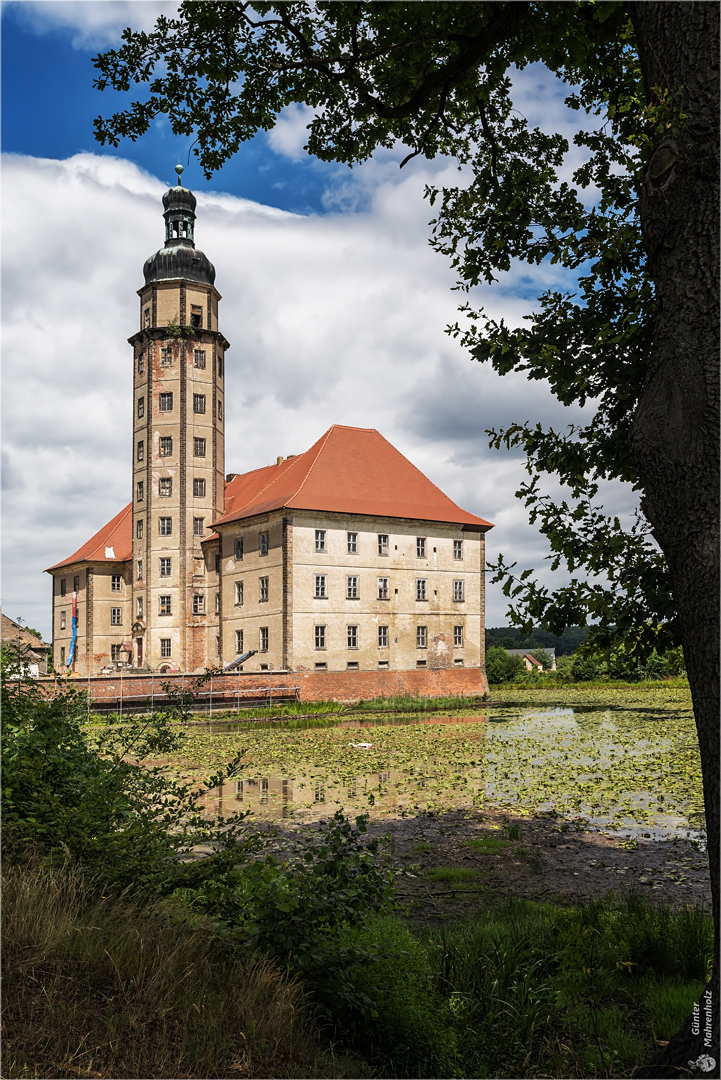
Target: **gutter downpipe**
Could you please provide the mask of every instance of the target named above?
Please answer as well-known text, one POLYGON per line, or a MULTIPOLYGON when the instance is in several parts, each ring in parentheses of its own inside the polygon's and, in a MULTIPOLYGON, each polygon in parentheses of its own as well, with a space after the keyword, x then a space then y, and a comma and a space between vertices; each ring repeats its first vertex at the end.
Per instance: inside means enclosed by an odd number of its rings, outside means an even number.
POLYGON ((72 634, 68 659, 65 668, 70 669, 74 659, 77 636, 77 592, 73 590, 72 599, 72 616, 71 620, 72 634))

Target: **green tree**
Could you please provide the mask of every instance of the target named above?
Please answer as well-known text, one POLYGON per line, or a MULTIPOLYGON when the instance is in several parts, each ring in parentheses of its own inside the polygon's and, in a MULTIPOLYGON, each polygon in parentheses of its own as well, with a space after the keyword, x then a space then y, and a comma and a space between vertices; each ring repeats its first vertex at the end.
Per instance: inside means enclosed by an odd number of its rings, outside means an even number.
POLYGON ((495 445, 523 446, 530 479, 519 491, 550 544, 553 564, 582 574, 552 593, 499 559, 495 571, 510 599, 512 618, 528 632, 534 619, 558 634, 567 626, 592 624, 589 637, 606 650, 621 641, 639 657, 682 643, 692 692, 703 765, 715 920, 719 915, 718 458, 718 5, 698 2, 442 3, 240 3, 185 0, 173 20, 160 18, 152 34, 125 32, 123 46, 97 57, 97 87, 128 91, 132 84, 149 84, 148 97, 95 124, 102 143, 141 136, 159 113, 167 114, 174 132, 194 137, 194 150, 208 176, 232 156, 242 141, 272 127, 283 106, 302 101, 313 109, 306 148, 320 159, 353 163, 401 140, 412 156, 446 154, 471 168, 468 186, 426 192, 437 209, 433 244, 451 259, 464 289, 496 278, 516 259, 535 264, 551 259, 579 275, 576 291, 543 293, 527 327, 514 330, 467 306, 468 323, 451 328, 480 362, 490 362, 501 375, 515 369, 548 383, 560 401, 595 404, 591 421, 564 433, 520 423, 490 434, 495 445), (574 137, 587 156, 569 184, 559 176, 569 148, 562 135, 531 130, 513 106, 511 71, 539 60, 569 86, 568 104, 589 116, 590 128, 574 137), (643 494, 638 521, 626 531, 597 504, 598 484, 612 478, 628 482, 643 494), (570 494, 558 503, 543 496, 542 474, 556 474, 570 494), (590 208, 579 193, 595 187, 599 196, 590 208))

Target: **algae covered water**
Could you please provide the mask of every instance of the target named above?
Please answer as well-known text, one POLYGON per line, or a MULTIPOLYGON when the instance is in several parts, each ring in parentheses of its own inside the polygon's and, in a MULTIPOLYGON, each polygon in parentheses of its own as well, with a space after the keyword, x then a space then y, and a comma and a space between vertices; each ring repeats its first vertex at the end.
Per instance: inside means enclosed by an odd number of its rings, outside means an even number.
POLYGON ((690 707, 682 701, 656 708, 650 700, 647 707, 604 707, 594 704, 534 708, 510 703, 481 712, 438 715, 387 715, 346 719, 296 720, 288 724, 227 722, 188 730, 183 752, 172 763, 179 772, 211 772, 242 751, 244 766, 241 774, 213 791, 205 800, 209 813, 249 809, 259 816, 307 821, 327 817, 340 807, 350 815, 368 812, 374 817, 402 816, 453 809, 493 807, 524 815, 544 813, 578 821, 604 831, 658 839, 677 835, 703 840, 703 804, 698 744, 690 707))

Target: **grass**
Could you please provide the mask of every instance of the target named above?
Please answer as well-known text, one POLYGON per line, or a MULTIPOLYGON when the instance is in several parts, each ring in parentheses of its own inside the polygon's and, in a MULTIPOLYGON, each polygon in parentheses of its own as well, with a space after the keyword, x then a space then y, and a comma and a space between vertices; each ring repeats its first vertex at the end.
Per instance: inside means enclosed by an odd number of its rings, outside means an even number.
POLYGON ((479 696, 465 697, 461 695, 435 698, 417 697, 406 695, 378 698, 367 701, 360 701, 352 707, 352 712, 378 712, 407 713, 440 712, 454 710, 474 708, 484 704, 488 699, 486 694, 479 696))
POLYGON ((40 866, 22 867, 7 864, 3 868, 3 1077, 260 1077, 364 1075, 361 1063, 338 1061, 320 1047, 304 987, 263 959, 240 960, 225 953, 212 933, 201 926, 180 922, 161 906, 139 909, 124 903, 91 902, 79 874, 40 866))
POLYGON ((471 839, 463 842, 465 846, 482 854, 494 853, 503 849, 509 846, 509 841, 494 837, 484 837, 476 839, 471 839))
POLYGON ((416 843, 411 850, 411 855, 418 855, 430 853, 434 850, 434 846, 431 842, 422 841, 416 843))
POLYGON ((441 883, 456 884, 465 883, 475 881, 478 877, 478 871, 470 868, 437 867, 426 870, 426 875, 430 880, 441 883))

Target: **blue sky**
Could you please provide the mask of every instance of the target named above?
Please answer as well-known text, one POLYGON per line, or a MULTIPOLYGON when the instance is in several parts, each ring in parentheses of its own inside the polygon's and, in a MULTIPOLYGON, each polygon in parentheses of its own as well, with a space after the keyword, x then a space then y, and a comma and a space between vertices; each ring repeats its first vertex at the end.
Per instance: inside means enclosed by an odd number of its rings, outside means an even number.
POLYGON ((320 162, 305 155, 294 160, 273 150, 265 132, 242 146, 240 153, 208 182, 192 154, 188 162, 189 139, 174 136, 165 118, 159 119, 139 142, 124 140, 118 149, 100 146, 93 136, 93 120, 100 114, 109 114, 127 106, 127 96, 113 91, 100 92, 92 87, 97 74, 91 59, 103 47, 99 35, 89 41, 73 43, 78 34, 72 25, 56 26, 42 22, 37 9, 47 5, 32 5, 33 18, 24 10, 29 5, 19 2, 2 5, 3 152, 62 159, 80 152, 125 157, 152 174, 170 181, 174 164, 179 161, 186 167, 185 182, 195 190, 223 191, 297 213, 324 213, 323 195, 330 178, 339 179, 350 173, 348 167, 320 162))
MULTIPOLYGON (((384 151, 354 170, 309 159, 302 149, 306 122, 302 107, 286 109, 273 131, 257 136, 209 182, 192 159, 183 179, 198 195, 197 242, 216 265, 223 331, 233 345, 227 364, 227 471, 242 472, 308 448, 333 422, 376 428, 461 506, 497 524, 489 536, 489 558, 501 551, 520 567, 535 566, 549 585, 545 545, 514 495, 525 475, 519 454, 490 450, 483 429, 525 420, 558 428, 581 418, 581 410, 559 406, 546 387, 513 372, 502 379, 469 358, 445 332, 464 296, 455 292, 450 265, 428 247, 430 208, 422 197, 426 183, 457 183, 454 163, 417 159, 399 171, 400 152, 384 151)), ((123 142, 117 150, 95 144, 91 121, 123 104, 122 96, 93 91, 92 55, 119 42, 123 26, 150 28, 159 11, 173 10, 164 0, 54 0, 42 3, 23 0, 3 5, 3 509, 4 545, 3 610, 50 635, 49 577, 42 570, 72 553, 129 501, 131 468, 131 364, 127 339, 137 328, 137 295, 145 259, 163 243, 160 199, 178 160, 186 165, 189 140, 175 138, 162 118, 139 143, 123 142)), ((473 301, 510 325, 518 325, 542 289, 570 284, 561 270, 515 266, 497 285, 477 289, 473 301)), ((531 123, 572 134, 580 118, 563 107, 563 87, 537 65, 517 79, 516 101, 531 123)), ((606 491, 606 507, 623 516, 632 512, 636 498, 619 484, 606 491)), ((504 625, 506 602, 496 585, 487 592, 487 623, 504 625)))

